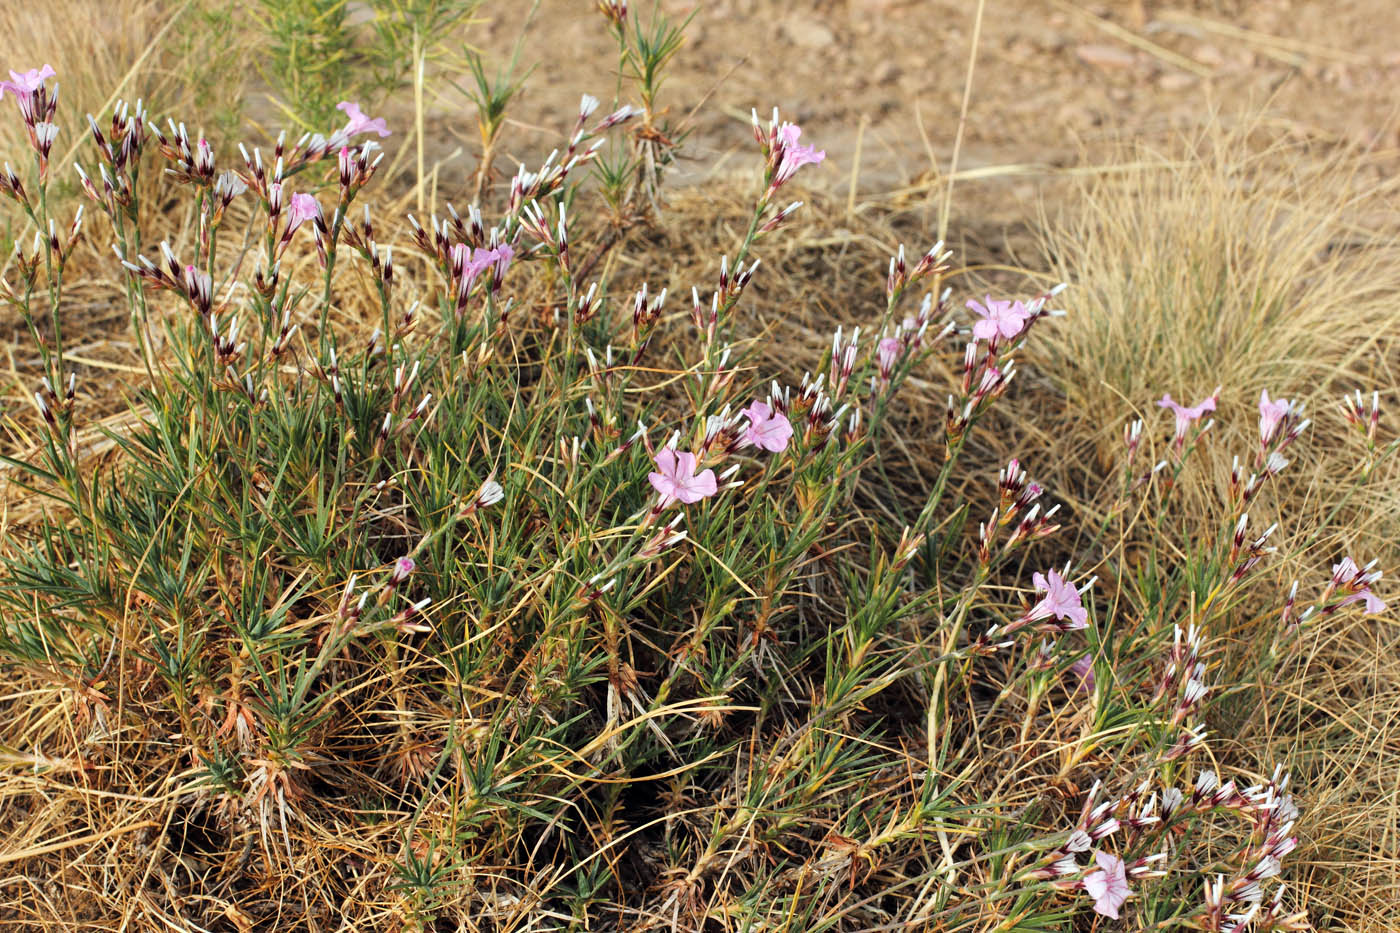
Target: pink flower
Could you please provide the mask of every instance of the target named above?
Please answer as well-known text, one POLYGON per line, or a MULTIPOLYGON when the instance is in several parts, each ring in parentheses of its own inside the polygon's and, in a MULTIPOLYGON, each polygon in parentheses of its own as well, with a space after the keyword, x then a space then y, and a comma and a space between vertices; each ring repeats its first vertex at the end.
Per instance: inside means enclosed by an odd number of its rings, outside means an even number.
POLYGON ((1371 591, 1370 585, 1381 578, 1382 571, 1369 569, 1374 565, 1368 564, 1366 569, 1360 568, 1350 556, 1344 556, 1341 561, 1332 566, 1332 575, 1329 593, 1341 585, 1352 591, 1337 606, 1337 608, 1358 602, 1364 602, 1365 614, 1379 614, 1385 610, 1387 604, 1371 591))
POLYGON ((317 220, 322 218, 322 211, 318 201, 311 194, 300 193, 291 195, 290 201, 288 226, 285 236, 289 236, 303 223, 310 220, 317 220))
POLYGON ((416 565, 414 560, 411 557, 405 556, 397 559, 395 563, 391 578, 394 584, 400 583, 407 579, 415 569, 416 565))
POLYGON ((1363 588, 1344 599, 1340 605, 1348 605, 1359 601, 1364 602, 1364 614, 1378 614, 1386 610, 1386 603, 1379 598, 1367 587, 1363 588))
POLYGON ((1107 852, 1095 851, 1095 859, 1100 869, 1084 877, 1084 885, 1086 892, 1095 900, 1094 909, 1097 913, 1113 919, 1119 919, 1119 910, 1131 892, 1128 884, 1125 867, 1123 860, 1107 852))
POLYGON ((1069 668, 1069 673, 1075 676, 1078 681, 1075 693, 1092 693, 1095 688, 1095 675, 1093 665, 1093 659, 1088 655, 1084 655, 1075 661, 1069 668))
POLYGON ((1034 573, 1033 580, 1035 591, 1047 594, 1031 608, 1026 617, 1027 621, 1036 621, 1053 617, 1067 623, 1063 630, 1070 631, 1086 628, 1088 623, 1087 609, 1083 607, 1079 591, 1071 584, 1063 579, 1058 572, 1051 570, 1046 574, 1034 573))
POLYGON ((800 144, 801 128, 795 124, 784 123, 778 132, 779 150, 781 154, 772 184, 776 187, 791 179, 802 166, 810 164, 819 164, 825 159, 825 151, 816 151, 815 147, 800 144))
POLYGON ((1201 418, 1205 413, 1214 411, 1221 387, 1217 386, 1212 394, 1194 406, 1184 407, 1173 400, 1168 393, 1157 403, 1159 407, 1168 408, 1174 412, 1176 418, 1175 429, 1175 440, 1180 441, 1184 439, 1191 423, 1201 418))
POLYGON ((344 136, 349 137, 369 132, 375 132, 381 138, 391 135, 383 118, 371 119, 362 112, 357 102, 343 101, 337 105, 336 109, 345 113, 349 119, 349 123, 341 132, 344 136))
POLYGON ((497 282, 501 281, 513 260, 514 252, 513 248, 507 244, 502 244, 495 248, 488 250, 477 249, 474 253, 474 260, 483 263, 483 269, 489 266, 492 270, 497 282))
POLYGON ((760 401, 755 401, 741 413, 748 418, 749 422, 742 439, 741 446, 756 446, 771 452, 781 452, 787 448, 793 431, 790 421, 783 415, 775 414, 769 405, 760 401))
POLYGON ((1279 425, 1292 408, 1291 403, 1286 399, 1271 400, 1267 390, 1263 390, 1259 404, 1259 426, 1262 443, 1267 446, 1273 439, 1279 425))
POLYGON ((1012 339, 1022 332, 1031 313, 1021 301, 994 300, 988 294, 985 299, 985 306, 974 300, 967 301, 967 307, 977 313, 982 319, 974 323, 973 336, 978 339, 989 340, 996 338, 1012 339))
POLYGON ((689 452, 678 452, 668 447, 658 451, 654 459, 659 472, 648 473, 648 480, 661 496, 664 503, 674 500, 689 504, 714 495, 717 491, 716 477, 712 469, 706 469, 695 476, 696 456, 689 452))
MULTIPOLYGON (((452 246, 451 255, 453 261, 454 273, 469 285, 480 274, 486 263, 478 261, 474 256, 472 248, 462 242, 452 246)), ((477 249, 478 254, 483 251, 477 249)))
POLYGON ((40 68, 32 69, 23 73, 13 71, 9 72, 11 78, 9 82, 0 81, 0 99, 3 99, 4 91, 9 90, 18 98, 27 97, 40 88, 48 77, 54 77, 56 73, 51 65, 46 64, 40 68))

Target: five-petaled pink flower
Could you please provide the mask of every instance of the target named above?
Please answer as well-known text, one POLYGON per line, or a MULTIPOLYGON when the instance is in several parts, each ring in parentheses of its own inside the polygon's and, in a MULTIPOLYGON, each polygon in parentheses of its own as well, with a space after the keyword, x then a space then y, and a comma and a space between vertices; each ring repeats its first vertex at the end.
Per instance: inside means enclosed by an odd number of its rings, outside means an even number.
POLYGON ((977 313, 981 319, 975 322, 972 329, 973 335, 976 339, 990 340, 995 338, 1012 339, 1021 333, 1032 314, 1021 301, 996 300, 987 295, 985 299, 985 305, 974 300, 967 301, 967 307, 977 313))
POLYGON ((794 176, 802 166, 810 164, 819 164, 825 159, 825 150, 817 151, 814 146, 800 144, 801 128, 795 124, 784 123, 777 133, 781 155, 773 181, 775 187, 784 183, 794 176))
POLYGON ((1131 893, 1123 860, 1109 853, 1102 851, 1095 851, 1095 859, 1099 869, 1084 877, 1085 891, 1095 900, 1094 907, 1095 912, 1113 919, 1119 919, 1119 910, 1131 893))
POLYGON ((1267 390, 1263 390, 1259 404, 1259 427, 1262 443, 1267 446, 1273 439, 1279 425, 1292 408, 1291 403, 1286 399, 1279 399, 1271 400, 1267 390))
POLYGON ((741 446, 756 446, 771 452, 781 452, 787 448, 793 432, 791 424, 787 417, 775 413, 768 404, 757 400, 741 413, 750 421, 741 440, 741 446))
POLYGON ((1215 411, 1217 400, 1221 387, 1217 386, 1212 394, 1194 406, 1188 407, 1183 406, 1173 400, 1169 393, 1157 402, 1158 406, 1171 409, 1175 415, 1175 440, 1180 441, 1184 439, 1191 423, 1201 418, 1205 413, 1215 411))
POLYGON ((695 476, 696 456, 690 452, 678 452, 667 446, 658 451, 654 458, 658 471, 647 474, 649 481, 661 496, 664 503, 675 499, 687 505, 717 494, 717 484, 713 470, 707 468, 695 476))
POLYGON ((1088 610, 1083 606, 1080 594, 1074 585, 1064 580, 1058 572, 1051 570, 1046 574, 1034 573, 1033 582, 1036 592, 1046 594, 1030 609, 1026 617, 1028 621, 1037 621, 1053 617, 1067 623, 1063 628, 1067 631, 1082 629, 1088 626, 1088 610))
POLYGON ((306 221, 319 219, 323 216, 320 204, 312 195, 304 193, 292 194, 290 201, 288 227, 285 235, 289 236, 301 225, 306 221))
POLYGON ((25 98, 41 87, 47 78, 57 75, 51 65, 46 64, 40 68, 32 69, 22 73, 10 70, 11 81, 0 81, 0 99, 3 99, 4 92, 8 90, 18 98, 25 98))
POLYGON ((384 118, 378 118, 372 119, 362 112, 357 102, 343 101, 335 107, 347 115, 349 122, 341 132, 344 136, 349 137, 369 132, 375 133, 381 138, 391 135, 384 118))

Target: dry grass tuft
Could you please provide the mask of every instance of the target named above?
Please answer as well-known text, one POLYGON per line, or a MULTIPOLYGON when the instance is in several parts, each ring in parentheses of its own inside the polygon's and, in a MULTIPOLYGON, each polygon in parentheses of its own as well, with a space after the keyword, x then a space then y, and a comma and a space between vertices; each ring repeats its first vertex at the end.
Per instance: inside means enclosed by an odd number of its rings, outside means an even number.
MULTIPOLYGON (((1215 125, 1173 154, 1146 150, 1125 152, 1123 161, 1139 167, 1132 172, 1089 175, 1070 197, 1063 216, 1042 221, 1042 250, 1054 276, 1073 285, 1065 300, 1073 321, 1045 342, 1044 368, 1065 396, 1067 417, 1076 418, 1101 453, 1117 445, 1122 421, 1132 411, 1142 417, 1165 391, 1190 404, 1223 383, 1225 404, 1253 405, 1262 389, 1307 401, 1314 411, 1346 390, 1397 385, 1396 350, 1400 329, 1394 298, 1400 288, 1399 179, 1386 176, 1383 164, 1355 151, 1321 156, 1295 144, 1255 139, 1249 128, 1227 130, 1215 125)), ((1241 441, 1253 429, 1247 420, 1233 419, 1229 441, 1241 441)))
MULTIPOLYGON (((1052 458, 1040 471, 1057 490, 1081 490, 1077 509, 1090 525, 1103 497, 1086 478, 1119 457, 1123 424, 1138 416, 1159 427, 1170 420, 1154 403, 1165 391, 1190 404, 1223 385, 1217 424, 1207 448, 1221 490, 1228 480, 1231 456, 1255 446, 1254 405, 1261 391, 1302 400, 1315 420, 1289 479, 1257 517, 1281 523, 1281 550, 1301 556, 1276 570, 1281 592, 1293 578, 1316 583, 1344 553, 1378 561, 1390 576, 1400 563, 1400 473, 1387 462, 1357 490, 1359 447, 1335 406, 1342 393, 1377 388, 1392 431, 1400 398, 1400 210, 1400 184, 1367 152, 1315 153, 1302 146, 1216 126, 1172 152, 1128 151, 1122 160, 1144 167, 1129 174, 1101 174, 1085 180, 1058 218, 1041 221, 1042 256, 1071 289, 1064 297, 1070 318, 1035 347, 1040 369, 1054 387, 1037 405, 1037 441, 1052 444, 1052 458)), ((1262 775, 1277 761, 1290 762, 1304 811, 1300 876, 1318 929, 1393 930, 1400 926, 1400 846, 1395 826, 1400 804, 1396 751, 1400 743, 1400 633, 1393 612, 1314 630, 1276 677, 1270 704, 1262 704, 1263 683, 1240 692, 1232 734, 1236 763, 1262 775)), ((1179 505, 1183 543, 1219 528, 1218 500, 1204 491, 1179 505)), ((1248 643, 1256 630, 1246 625, 1234 637, 1248 643)), ((1260 622, 1273 618, 1262 605, 1260 622)))

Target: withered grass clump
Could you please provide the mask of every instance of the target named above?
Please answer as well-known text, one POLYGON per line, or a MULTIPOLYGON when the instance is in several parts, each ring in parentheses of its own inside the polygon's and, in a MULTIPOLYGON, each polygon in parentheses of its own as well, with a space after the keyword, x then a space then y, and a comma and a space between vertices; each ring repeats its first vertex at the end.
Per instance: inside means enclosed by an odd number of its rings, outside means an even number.
POLYGON ((823 158, 791 123, 754 121, 754 166, 701 192, 662 185, 682 132, 655 99, 680 31, 604 3, 625 79, 610 108, 585 95, 549 160, 499 179, 483 157, 472 206, 413 216, 422 177, 386 178, 362 124, 259 147, 203 138, 119 103, 78 154, 90 187, 68 198, 53 180, 66 169, 22 130, 70 117, 36 84, 8 157, 34 164, 5 194, 21 251, 4 269, 13 354, 0 606, 0 830, 0 917, 21 929, 578 929, 1283 930, 1377 924, 1394 881, 1393 806, 1391 653, 1372 556, 1394 567, 1390 541, 1366 523, 1395 519, 1393 425, 1365 395, 1342 411, 1330 399, 1348 389, 1389 385, 1379 230, 1307 200, 1335 171, 1283 187, 1271 168, 1204 157, 1088 189, 1079 212, 1047 230, 1050 261, 1070 286, 1024 302, 970 295, 941 245, 906 257, 904 220, 853 214, 869 227, 833 240, 826 196, 796 190, 823 158), (1325 300, 1340 324, 1313 350, 1287 306, 1325 300), (1151 407, 1165 391, 1193 403, 1222 383, 1212 425, 1151 407), (1286 398, 1261 425, 1258 391, 1286 398))
MULTIPOLYGON (((1293 457, 1291 482, 1275 503, 1282 557, 1271 572, 1280 586, 1348 553, 1367 554, 1388 570, 1400 563, 1400 476, 1393 461, 1371 465, 1351 440, 1345 420, 1334 416, 1341 395, 1379 388, 1382 407, 1394 408, 1400 383, 1400 215, 1397 184, 1383 153, 1319 148, 1272 136, 1248 123, 1232 130, 1213 126, 1170 150, 1127 149, 1119 160, 1133 169, 1090 177, 1066 202, 1070 207, 1040 227, 1045 262, 1073 286, 1066 301, 1076 326, 1056 329, 1035 345, 1034 362, 1064 402, 1040 406, 1034 437, 1055 444, 1060 469, 1046 475, 1059 491, 1078 487, 1086 513, 1102 509, 1082 467, 1119 458, 1118 424, 1151 414, 1153 401, 1166 390, 1195 400, 1223 383, 1220 412, 1246 412, 1264 389, 1300 401, 1315 415, 1310 443, 1293 457)), ((1262 770, 1269 761, 1289 760, 1313 803, 1300 823, 1308 869, 1304 879, 1319 928, 1390 930, 1400 923, 1400 851, 1393 824, 1399 802, 1394 755, 1400 675, 1393 613, 1319 625, 1277 675, 1241 694, 1228 721, 1236 743, 1230 757, 1262 770)), ((1209 453, 1215 489, 1228 483, 1232 458, 1255 430, 1250 418, 1220 416, 1209 453)), ((1212 523, 1213 488, 1207 487, 1162 526, 1189 537, 1212 523)), ((1240 625, 1230 636, 1244 646, 1259 638, 1256 625, 1240 625)))

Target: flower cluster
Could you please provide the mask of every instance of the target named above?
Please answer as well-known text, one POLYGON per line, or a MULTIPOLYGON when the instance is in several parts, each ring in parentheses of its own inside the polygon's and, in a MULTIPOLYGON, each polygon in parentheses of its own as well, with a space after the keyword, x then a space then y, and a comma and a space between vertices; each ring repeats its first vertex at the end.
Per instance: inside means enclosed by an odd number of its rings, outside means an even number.
MULTIPOLYGON (((57 75, 51 65, 46 65, 23 72, 9 71, 11 81, 0 81, 0 101, 8 91, 16 100, 28 135, 29 141, 39 159, 39 179, 41 186, 47 179, 49 156, 59 128, 54 122, 58 100, 57 86, 51 94, 46 85, 46 80, 57 75)), ((6 164, 4 187, 13 194, 15 187, 13 173, 6 164)))
POLYGON ((1015 360, 1012 355, 1024 342, 1033 325, 1044 318, 1063 313, 1047 308, 1048 302, 1064 289, 1062 284, 1024 304, 1011 301, 994 301, 988 296, 986 305, 972 301, 968 304, 979 316, 972 329, 972 340, 966 344, 959 395, 948 395, 945 417, 945 430, 950 444, 960 444, 971 422, 1004 393, 1015 374, 1015 360))
POLYGON ((780 122, 776 107, 766 130, 760 127, 756 110, 751 112, 754 136, 762 149, 766 161, 765 182, 767 189, 762 199, 765 203, 804 166, 820 164, 826 157, 825 151, 799 142, 803 130, 798 126, 786 121, 780 122))

